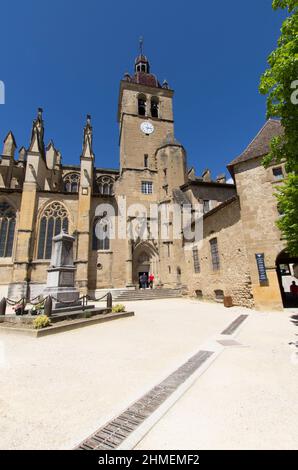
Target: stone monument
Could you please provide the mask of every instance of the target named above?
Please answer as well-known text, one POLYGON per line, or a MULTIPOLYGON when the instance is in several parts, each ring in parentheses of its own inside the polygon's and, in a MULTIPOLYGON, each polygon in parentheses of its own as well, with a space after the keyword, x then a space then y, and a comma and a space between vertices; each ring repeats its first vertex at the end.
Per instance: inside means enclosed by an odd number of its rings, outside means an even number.
POLYGON ((44 294, 47 295, 51 295, 53 300, 53 308, 60 308, 70 306, 77 306, 81 305, 79 298, 79 291, 75 288, 74 281, 76 268, 75 268, 73 260, 73 245, 75 240, 74 237, 62 231, 62 232, 53 238, 53 246, 52 251, 51 264, 48 269, 47 284, 44 294))

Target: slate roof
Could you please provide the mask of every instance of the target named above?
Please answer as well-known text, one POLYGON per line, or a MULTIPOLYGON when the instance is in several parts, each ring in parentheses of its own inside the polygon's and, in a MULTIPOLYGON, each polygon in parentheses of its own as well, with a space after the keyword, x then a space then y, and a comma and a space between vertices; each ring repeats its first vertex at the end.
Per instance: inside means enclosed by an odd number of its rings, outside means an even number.
POLYGON ((142 72, 136 72, 132 78, 131 76, 131 81, 134 83, 152 87, 161 88, 161 86, 156 77, 154 74, 142 72))
POLYGON ((173 197, 175 201, 176 202, 180 205, 187 205, 191 204, 190 200, 189 200, 187 195, 180 189, 173 189, 173 197))
POLYGON ((247 161, 267 154, 270 150, 270 142, 274 136, 278 136, 283 134, 283 128, 279 120, 269 119, 262 128, 256 136, 244 151, 241 155, 234 159, 227 167, 230 172, 233 171, 233 167, 238 164, 247 161))

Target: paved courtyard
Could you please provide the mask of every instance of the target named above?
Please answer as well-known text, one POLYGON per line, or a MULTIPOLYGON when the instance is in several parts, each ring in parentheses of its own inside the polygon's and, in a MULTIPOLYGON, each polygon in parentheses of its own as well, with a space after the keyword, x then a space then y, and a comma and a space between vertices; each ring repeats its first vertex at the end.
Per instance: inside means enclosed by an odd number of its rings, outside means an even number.
POLYGON ((297 392, 298 388, 298 363, 293 347, 288 343, 296 341, 298 329, 290 320, 290 313, 260 313, 237 307, 226 309, 220 304, 211 304, 188 299, 170 299, 130 303, 126 303, 128 310, 135 310, 136 316, 37 339, 13 334, 0 333, 0 449, 63 449, 72 448, 165 378, 205 345, 214 342, 223 329, 242 313, 249 314, 235 338, 241 345, 226 347, 207 369, 137 445, 139 449, 242 448, 297 448, 298 422, 297 392))

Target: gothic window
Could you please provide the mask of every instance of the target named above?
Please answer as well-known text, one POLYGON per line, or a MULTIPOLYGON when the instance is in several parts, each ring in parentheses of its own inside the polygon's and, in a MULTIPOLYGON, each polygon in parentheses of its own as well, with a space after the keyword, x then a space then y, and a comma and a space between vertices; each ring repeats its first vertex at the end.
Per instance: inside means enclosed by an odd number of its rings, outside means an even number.
POLYGON ((97 179, 97 185, 98 193, 104 195, 112 195, 114 194, 113 189, 114 182, 113 178, 112 178, 108 176, 102 176, 97 179))
POLYGON ((200 264, 198 248, 196 247, 194 247, 192 251, 193 253, 193 259, 194 271, 195 273, 199 273, 200 271, 200 264))
POLYGON ((37 258, 40 259, 50 259, 52 252, 52 241, 53 237, 59 234, 62 230, 62 227, 65 232, 68 232, 69 223, 68 220, 68 214, 64 206, 59 202, 54 202, 46 208, 40 220, 39 235, 37 258))
POLYGON ((64 178, 63 180, 64 190, 66 192, 74 193, 78 192, 80 179, 80 175, 77 173, 68 173, 64 178))
POLYGON ((151 116, 155 118, 158 118, 158 114, 159 106, 158 98, 154 97, 152 97, 151 100, 151 116))
POLYGON ((92 249, 96 251, 101 250, 109 250, 110 248, 110 224, 108 219, 104 215, 94 219, 93 227, 92 248, 92 249))
POLYGON ((6 202, 1 202, 0 205, 0 257, 12 257, 12 252, 14 239, 16 219, 16 214, 13 208, 6 202))
POLYGON ((219 270, 220 266, 220 262, 218 249, 218 245, 217 238, 214 238, 210 240, 210 246, 212 262, 213 271, 219 270))
POLYGON ((139 95, 138 100, 138 114, 142 116, 145 116, 146 114, 146 96, 144 95, 139 95))
POLYGON ((146 167, 147 169, 148 165, 148 157, 149 159, 148 154, 145 154, 144 157, 144 167, 146 167))

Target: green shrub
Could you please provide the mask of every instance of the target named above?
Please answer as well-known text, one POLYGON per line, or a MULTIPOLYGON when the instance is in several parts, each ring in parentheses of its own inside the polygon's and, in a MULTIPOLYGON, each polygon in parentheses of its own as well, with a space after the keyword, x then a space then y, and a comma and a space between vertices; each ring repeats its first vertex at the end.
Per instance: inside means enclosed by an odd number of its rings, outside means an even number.
POLYGON ((125 306, 121 304, 117 304, 112 307, 112 311, 113 313, 117 313, 124 312, 125 310, 125 306))
POLYGON ((49 317, 48 317, 45 315, 38 315, 33 321, 33 326, 35 329, 39 329, 44 328, 50 325, 50 322, 49 317))

